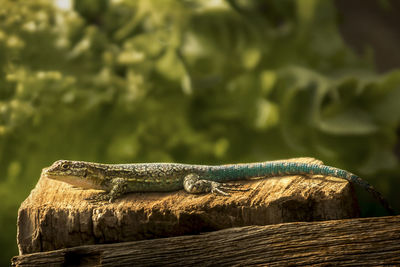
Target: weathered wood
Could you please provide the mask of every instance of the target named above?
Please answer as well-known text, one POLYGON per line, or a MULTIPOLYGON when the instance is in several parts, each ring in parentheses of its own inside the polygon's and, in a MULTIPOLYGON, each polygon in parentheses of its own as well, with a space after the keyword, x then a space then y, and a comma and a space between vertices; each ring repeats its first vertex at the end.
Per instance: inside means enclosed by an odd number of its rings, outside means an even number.
MULTIPOLYGON (((83 245, 123 242, 163 237, 177 236, 250 225, 263 225, 299 221, 313 221, 335 219, 353 218, 358 216, 358 207, 352 188, 347 181, 338 178, 318 176, 309 177, 299 176, 287 176, 243 182, 243 188, 252 188, 248 192, 233 193, 229 198, 212 194, 194 195, 182 191, 167 193, 138 193, 130 194, 112 204, 93 205, 83 199, 97 192, 96 190, 84 190, 72 187, 67 184, 42 177, 30 195, 21 205, 18 216, 18 233, 17 237, 20 255, 83 245)), ((303 158, 295 161, 319 163, 315 159, 303 158)))
POLYGON ((308 265, 319 266, 334 265, 347 266, 352 265, 363 266, 400 265, 400 215, 390 217, 370 218, 315 222, 307 222, 291 223, 263 226, 251 226, 227 229, 200 235, 186 236, 147 240, 104 245, 90 245, 14 257, 11 262, 15 266, 71 265, 134 266, 171 266, 181 265, 190 266, 194 265, 201 266, 213 265, 218 266, 231 266, 266 265, 271 266, 294 265, 308 265))

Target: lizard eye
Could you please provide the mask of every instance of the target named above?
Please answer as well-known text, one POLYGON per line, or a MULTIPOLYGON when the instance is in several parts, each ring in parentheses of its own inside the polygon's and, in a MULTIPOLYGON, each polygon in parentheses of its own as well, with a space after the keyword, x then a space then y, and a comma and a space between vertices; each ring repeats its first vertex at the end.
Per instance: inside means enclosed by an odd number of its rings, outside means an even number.
POLYGON ((66 169, 70 166, 68 164, 64 163, 62 166, 63 169, 66 169))

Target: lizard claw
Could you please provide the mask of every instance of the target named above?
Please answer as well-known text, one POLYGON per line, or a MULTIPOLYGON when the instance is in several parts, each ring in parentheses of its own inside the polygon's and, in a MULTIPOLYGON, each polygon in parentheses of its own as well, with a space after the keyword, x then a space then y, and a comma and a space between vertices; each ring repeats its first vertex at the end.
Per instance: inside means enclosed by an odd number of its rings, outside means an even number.
POLYGON ((243 186, 242 184, 238 183, 221 183, 222 186, 224 186, 232 188, 237 188, 243 186))
POLYGON ((222 183, 220 187, 219 188, 231 191, 238 191, 243 192, 251 190, 248 188, 242 188, 243 186, 243 184, 237 183, 222 183))
POLYGON ((221 195, 226 196, 230 196, 230 194, 225 192, 221 189, 218 187, 212 187, 211 192, 212 193, 221 195))
POLYGON ((107 202, 111 203, 111 197, 106 193, 100 193, 93 195, 85 199, 87 201, 92 204, 100 202, 107 202))
POLYGON ((230 194, 224 191, 231 191, 242 192, 249 191, 249 189, 247 188, 237 188, 243 185, 239 184, 224 183, 212 182, 211 187, 211 192, 214 193, 226 196, 230 196, 230 194))

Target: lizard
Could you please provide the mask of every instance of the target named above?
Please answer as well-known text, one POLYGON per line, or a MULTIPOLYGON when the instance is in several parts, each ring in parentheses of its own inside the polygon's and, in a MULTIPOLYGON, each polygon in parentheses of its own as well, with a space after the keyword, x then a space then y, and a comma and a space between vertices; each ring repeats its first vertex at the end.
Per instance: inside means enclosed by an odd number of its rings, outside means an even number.
POLYGON ((247 189, 240 189, 233 183, 226 183, 245 179, 295 175, 324 175, 342 178, 365 189, 391 214, 395 212, 382 194, 366 181, 352 173, 341 169, 321 164, 283 161, 274 161, 221 165, 200 165, 176 163, 145 163, 123 164, 107 164, 67 160, 57 160, 50 167, 43 169, 43 176, 52 179, 68 183, 72 185, 86 189, 99 189, 106 192, 95 195, 92 200, 99 200, 112 202, 126 193, 139 192, 166 192, 177 191, 183 189, 190 194, 213 193, 229 196, 226 191, 247 191, 247 189))

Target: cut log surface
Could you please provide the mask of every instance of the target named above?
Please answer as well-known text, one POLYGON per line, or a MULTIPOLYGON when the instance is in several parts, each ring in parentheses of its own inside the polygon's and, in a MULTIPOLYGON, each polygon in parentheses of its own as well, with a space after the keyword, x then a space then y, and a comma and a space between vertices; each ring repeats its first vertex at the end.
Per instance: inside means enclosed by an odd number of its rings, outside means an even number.
POLYGON ((36 253, 14 257, 12 261, 12 266, 161 266, 289 266, 400 266, 400 216, 387 217, 340 220, 319 222, 301 222, 262 226, 250 226, 227 229, 199 235, 175 237, 102 245, 89 245, 47 252, 36 253))
MULTIPOLYGON (((313 176, 294 176, 278 177, 241 182, 244 188, 250 188, 249 192, 234 192, 230 197, 208 194, 192 195, 183 190, 166 193, 131 193, 112 203, 90 203, 84 199, 101 191, 75 188, 67 184, 42 177, 19 209, 17 226, 18 230, 17 239, 20 255, 85 245, 122 242, 185 235, 250 225, 267 225, 288 222, 334 220, 358 217, 359 213, 357 201, 353 189, 347 181, 337 178, 315 175, 313 176)), ((291 161, 322 163, 312 158, 299 158, 291 161)))

